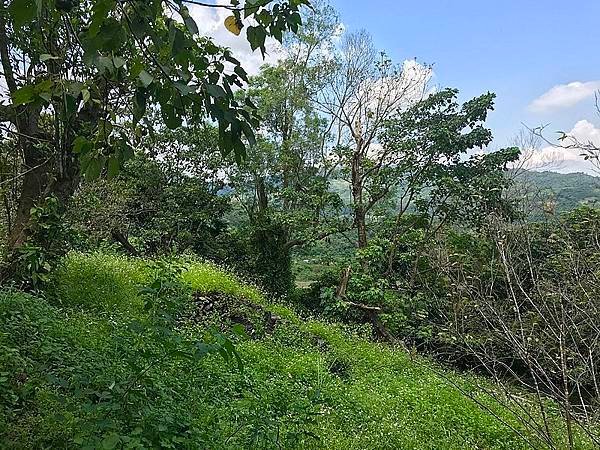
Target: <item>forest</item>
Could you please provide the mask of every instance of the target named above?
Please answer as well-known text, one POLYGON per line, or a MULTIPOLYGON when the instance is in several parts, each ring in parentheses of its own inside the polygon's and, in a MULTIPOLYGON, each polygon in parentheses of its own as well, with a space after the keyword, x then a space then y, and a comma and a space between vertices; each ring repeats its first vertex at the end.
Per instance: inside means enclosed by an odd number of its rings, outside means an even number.
MULTIPOLYGON (((376 45, 368 31, 347 29, 338 11, 324 0, 232 0, 228 3, 190 0, 0 0, 0 449, 82 448, 91 449, 175 448, 208 449, 600 449, 600 178, 584 174, 557 174, 526 163, 551 138, 544 127, 516 130, 511 146, 497 148, 488 120, 498 98, 490 91, 465 99, 458 88, 435 85, 434 66, 416 59, 396 61, 376 45), (268 59, 252 74, 234 52, 206 33, 195 12, 199 9, 225 12, 219 27, 263 58, 278 48, 278 60, 268 59)), ((575 150, 595 167, 600 147, 565 131, 552 147, 575 150)))

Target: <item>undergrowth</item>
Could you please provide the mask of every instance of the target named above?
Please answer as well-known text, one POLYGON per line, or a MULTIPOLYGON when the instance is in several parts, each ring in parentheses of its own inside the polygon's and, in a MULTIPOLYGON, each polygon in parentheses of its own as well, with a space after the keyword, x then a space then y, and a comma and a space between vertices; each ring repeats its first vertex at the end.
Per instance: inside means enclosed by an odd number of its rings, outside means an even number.
POLYGON ((440 369, 429 362, 394 348, 370 342, 336 325, 314 320, 301 320, 291 309, 269 302, 259 291, 210 264, 194 261, 149 261, 97 254, 71 254, 54 274, 46 293, 35 296, 16 291, 0 290, 0 448, 224 448, 455 449, 513 449, 539 445, 504 409, 483 394, 478 394, 469 379, 440 369), (471 393, 501 420, 464 396, 453 384, 471 393))

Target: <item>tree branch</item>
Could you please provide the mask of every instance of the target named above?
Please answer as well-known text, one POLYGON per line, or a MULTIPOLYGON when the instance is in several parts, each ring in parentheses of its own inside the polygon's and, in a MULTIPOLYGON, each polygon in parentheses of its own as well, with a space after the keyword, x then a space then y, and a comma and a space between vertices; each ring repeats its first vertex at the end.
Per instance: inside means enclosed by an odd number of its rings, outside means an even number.
POLYGON ((6 32, 7 25, 5 19, 5 14, 7 13, 4 1, 2 0, 0 7, 0 58, 2 65, 5 80, 10 93, 13 94, 18 88, 15 80, 12 66, 10 60, 9 41, 6 32))

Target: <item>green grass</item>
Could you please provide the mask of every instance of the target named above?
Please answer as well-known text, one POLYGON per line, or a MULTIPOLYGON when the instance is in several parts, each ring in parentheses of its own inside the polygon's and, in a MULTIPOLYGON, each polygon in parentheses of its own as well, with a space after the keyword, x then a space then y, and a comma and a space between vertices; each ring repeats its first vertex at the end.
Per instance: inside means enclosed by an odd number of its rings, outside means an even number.
MULTIPOLYGON (((196 358, 185 357, 185 351, 203 339, 211 321, 188 322, 177 319, 173 327, 165 326, 153 308, 147 308, 138 288, 153 282, 153 271, 143 261, 112 256, 73 254, 57 272, 47 298, 10 291, 0 291, 0 448, 219 448, 450 449, 508 449, 529 448, 519 436, 468 399, 442 377, 435 366, 425 360, 413 360, 407 353, 368 341, 333 324, 301 319, 289 308, 272 304, 256 289, 239 282, 235 277, 207 263, 189 262, 182 278, 191 290, 180 294, 175 304, 181 317, 194 311, 191 292, 228 294, 256 322, 267 309, 279 317, 273 329, 248 339, 238 339, 235 345, 243 361, 244 370, 214 354, 196 358)), ((509 414, 482 394, 477 394, 468 379, 451 373, 445 375, 477 396, 507 421, 518 427, 509 414)), ((219 326, 228 321, 214 313, 212 325, 219 326)))

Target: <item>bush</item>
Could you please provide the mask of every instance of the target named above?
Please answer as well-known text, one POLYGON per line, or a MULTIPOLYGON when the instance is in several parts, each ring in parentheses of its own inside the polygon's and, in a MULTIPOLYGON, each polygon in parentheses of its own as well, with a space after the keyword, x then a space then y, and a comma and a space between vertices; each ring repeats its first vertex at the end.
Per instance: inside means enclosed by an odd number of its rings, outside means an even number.
MULTIPOLYGON (((0 291, 0 447, 5 448, 265 448, 401 448, 405 446, 424 448, 527 448, 524 438, 471 402, 439 376, 440 371, 424 360, 412 360, 405 352, 379 346, 324 323, 299 319, 292 311, 266 302, 256 289, 244 285, 213 266, 191 261, 148 261, 97 255, 71 255, 53 279, 57 294, 69 299, 36 297, 13 291, 0 291), (249 311, 248 319, 258 320, 256 302, 273 316, 271 330, 251 339, 243 339, 228 331, 227 336, 210 330, 204 322, 189 321, 197 304, 192 293, 201 291, 203 295, 219 291, 223 300, 231 296, 237 311, 249 311), (115 280, 133 299, 107 288, 115 280), (231 343, 244 364, 242 372, 231 343)), ((478 399, 511 425, 526 433, 501 406, 483 394, 478 399)), ((444 375, 463 389, 472 391, 472 382, 449 373, 444 375)))
POLYGON ((293 285, 292 260, 290 250, 287 246, 287 237, 285 228, 272 219, 266 217, 259 220, 254 224, 247 224, 221 238, 218 245, 223 249, 214 259, 218 262, 231 267, 238 273, 242 274, 257 284, 268 293, 276 297, 281 297, 291 292, 293 285))

